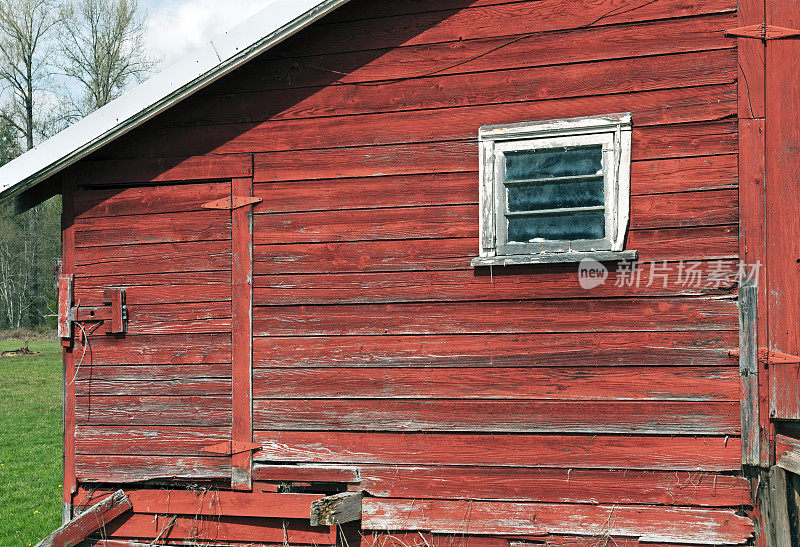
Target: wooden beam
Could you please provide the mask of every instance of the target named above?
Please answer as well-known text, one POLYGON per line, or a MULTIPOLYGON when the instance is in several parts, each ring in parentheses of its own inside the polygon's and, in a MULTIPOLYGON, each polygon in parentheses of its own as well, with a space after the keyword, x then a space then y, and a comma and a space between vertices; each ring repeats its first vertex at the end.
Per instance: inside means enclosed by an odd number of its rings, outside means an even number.
POLYGON ((310 516, 311 526, 338 525, 359 520, 361 519, 362 505, 362 492, 346 492, 326 497, 312 503, 311 507, 310 516))
POLYGON ((742 393, 740 401, 740 409, 742 428, 742 464, 756 466, 760 465, 760 443, 758 361, 757 346, 757 297, 758 287, 752 283, 748 283, 739 288, 739 317, 740 321, 739 334, 739 363, 742 393))
POLYGON ((767 536, 767 547, 785 547, 792 544, 788 508, 786 473, 783 469, 774 465, 770 470, 763 500, 768 512, 766 520, 767 536))
MULTIPOLYGON (((233 407, 232 442, 252 443, 253 416, 252 383, 253 344, 252 340, 253 326, 252 304, 253 300, 252 274, 253 264, 253 230, 252 205, 232 210, 232 239, 233 255, 232 278, 232 394, 233 407)), ((238 490, 252 490, 252 451, 233 453, 231 460, 231 487, 238 490)), ((237 178, 232 180, 232 195, 239 197, 251 197, 253 192, 253 178, 237 178)))
POLYGON ((122 490, 118 490, 114 494, 93 506, 79 516, 67 523, 38 543, 36 547, 73 547, 81 542, 94 532, 107 524, 118 516, 132 508, 131 502, 122 490))
MULTIPOLYGON (((63 506, 62 524, 66 524, 72 517, 72 495, 77 489, 75 454, 76 404, 74 379, 76 375, 75 357, 71 326, 59 335, 67 334, 68 338, 62 338, 63 354, 63 462, 63 506)), ((74 205, 75 183, 74 178, 65 176, 62 183, 63 206, 62 211, 62 276, 70 276, 75 274, 75 244, 74 205)), ((61 331, 64 325, 60 325, 61 331)))

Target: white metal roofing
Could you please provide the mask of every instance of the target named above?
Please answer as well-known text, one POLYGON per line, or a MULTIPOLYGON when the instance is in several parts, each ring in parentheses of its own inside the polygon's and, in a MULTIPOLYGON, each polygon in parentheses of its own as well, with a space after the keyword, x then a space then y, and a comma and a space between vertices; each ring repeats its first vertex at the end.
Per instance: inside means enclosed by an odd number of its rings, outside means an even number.
POLYGON ((348 1, 344 0, 277 0, 262 11, 236 27, 218 36, 207 44, 95 112, 0 168, 0 202, 30 188, 133 129, 274 46, 348 1))

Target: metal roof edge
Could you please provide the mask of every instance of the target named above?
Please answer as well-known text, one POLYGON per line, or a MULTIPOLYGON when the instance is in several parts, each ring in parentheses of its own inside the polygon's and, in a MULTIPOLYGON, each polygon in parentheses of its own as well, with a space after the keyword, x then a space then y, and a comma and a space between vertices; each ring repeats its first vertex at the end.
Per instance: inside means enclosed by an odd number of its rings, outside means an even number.
POLYGON ((4 201, 31 188, 149 120, 283 41, 348 1, 344 0, 279 0, 239 25, 216 37, 205 46, 188 55, 136 87, 0 168, 0 201, 4 201))

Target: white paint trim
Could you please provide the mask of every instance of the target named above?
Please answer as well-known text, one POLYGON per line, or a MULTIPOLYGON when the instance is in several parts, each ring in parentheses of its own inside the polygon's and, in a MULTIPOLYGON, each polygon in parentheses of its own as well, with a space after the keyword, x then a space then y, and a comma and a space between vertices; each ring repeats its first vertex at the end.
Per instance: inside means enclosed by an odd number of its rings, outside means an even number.
POLYGON ((563 264, 578 263, 586 259, 594 260, 601 263, 622 262, 632 262, 638 259, 638 250, 625 250, 623 251, 591 251, 579 252, 545 253, 526 255, 514 255, 473 258, 470 264, 474 267, 507 266, 533 264, 548 264, 559 263, 563 264))
POLYGON ((472 265, 515 263, 507 259, 512 256, 523 257, 523 263, 573 261, 580 252, 607 252, 618 253, 623 251, 630 213, 631 113, 484 126, 479 129, 480 167, 480 239, 479 258, 472 265), (555 148, 588 145, 602 145, 605 204, 605 237, 599 240, 543 241, 525 243, 507 242, 506 219, 504 154, 511 151, 555 148), (494 158, 494 169, 488 169, 490 156, 494 158))
POLYGON ((229 73, 347 2, 349 0, 279 0, 245 22, 226 32, 122 96, 7 164, 0 169, 0 201, 10 198, 34 186, 151 119, 201 89, 229 73))

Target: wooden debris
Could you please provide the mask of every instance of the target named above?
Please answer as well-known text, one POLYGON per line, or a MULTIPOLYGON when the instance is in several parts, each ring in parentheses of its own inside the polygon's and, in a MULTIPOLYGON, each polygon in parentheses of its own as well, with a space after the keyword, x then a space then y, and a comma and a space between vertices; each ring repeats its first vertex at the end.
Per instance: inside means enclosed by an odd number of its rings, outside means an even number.
POLYGON ((6 351, 2 352, 2 357, 10 357, 31 356, 35 356, 42 355, 42 353, 33 351, 29 349, 27 345, 22 348, 14 350, 6 351))
POLYGON ((356 521, 361 519, 362 504, 362 492, 346 492, 326 497, 311 504, 310 520, 312 526, 335 525, 356 521))

